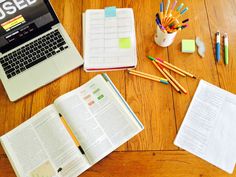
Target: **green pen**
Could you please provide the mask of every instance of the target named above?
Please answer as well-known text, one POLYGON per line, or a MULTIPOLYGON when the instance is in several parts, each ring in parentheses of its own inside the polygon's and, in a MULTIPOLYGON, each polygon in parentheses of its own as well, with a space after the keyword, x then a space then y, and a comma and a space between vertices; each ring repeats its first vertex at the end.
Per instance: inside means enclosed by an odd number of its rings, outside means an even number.
POLYGON ((224 35, 224 57, 225 65, 228 65, 229 61, 229 57, 228 44, 228 35, 226 32, 224 35))

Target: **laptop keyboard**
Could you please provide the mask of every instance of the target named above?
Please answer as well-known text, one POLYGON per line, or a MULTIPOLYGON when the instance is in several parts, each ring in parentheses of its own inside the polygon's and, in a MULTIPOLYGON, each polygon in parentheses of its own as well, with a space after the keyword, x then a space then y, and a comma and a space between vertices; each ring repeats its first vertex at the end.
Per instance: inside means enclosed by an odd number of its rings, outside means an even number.
POLYGON ((8 79, 9 79, 15 76, 41 62, 63 51, 68 48, 68 46, 58 30, 56 30, 32 42, 13 52, 4 57, 0 58, 0 62, 6 74, 8 79))

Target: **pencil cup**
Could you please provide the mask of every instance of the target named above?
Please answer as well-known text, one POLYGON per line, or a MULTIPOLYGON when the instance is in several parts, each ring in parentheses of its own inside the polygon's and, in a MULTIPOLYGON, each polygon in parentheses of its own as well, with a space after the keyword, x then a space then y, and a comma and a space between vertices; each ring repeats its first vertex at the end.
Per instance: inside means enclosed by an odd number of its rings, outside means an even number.
POLYGON ((157 33, 156 33, 154 38, 157 45, 161 46, 162 47, 167 47, 171 45, 174 41, 175 38, 177 34, 177 31, 173 33, 166 33, 162 31, 159 27, 158 25, 157 27, 157 33))

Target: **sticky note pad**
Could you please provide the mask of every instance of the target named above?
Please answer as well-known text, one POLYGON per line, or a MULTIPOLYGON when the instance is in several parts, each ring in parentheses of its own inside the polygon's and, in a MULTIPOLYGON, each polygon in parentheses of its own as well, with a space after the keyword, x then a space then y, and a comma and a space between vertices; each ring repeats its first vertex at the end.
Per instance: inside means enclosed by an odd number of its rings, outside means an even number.
POLYGON ((120 38, 119 41, 119 47, 121 48, 125 48, 123 49, 127 48, 131 48, 131 39, 129 38, 120 38))
POLYGON ((110 7, 105 8, 105 17, 116 17, 116 7, 114 6, 110 7))
POLYGON ((182 52, 185 53, 194 53, 195 51, 195 40, 182 40, 182 52))

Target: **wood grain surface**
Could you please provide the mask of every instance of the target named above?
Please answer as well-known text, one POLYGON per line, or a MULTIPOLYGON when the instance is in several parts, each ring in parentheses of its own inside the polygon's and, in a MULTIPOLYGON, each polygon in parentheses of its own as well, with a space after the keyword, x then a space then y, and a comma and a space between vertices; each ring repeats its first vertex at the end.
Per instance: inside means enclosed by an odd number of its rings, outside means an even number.
MULTIPOLYGON (((92 9, 103 8, 107 6, 127 7, 133 8, 135 15, 136 30, 138 54, 138 70, 161 76, 161 75, 146 57, 148 55, 161 58, 197 75, 198 79, 185 78, 173 73, 172 74, 188 91, 187 95, 177 93, 172 87, 133 76, 124 71, 108 72, 108 74, 144 125, 145 130, 118 149, 110 155, 81 175, 81 177, 199 177, 219 177, 236 176, 236 172, 232 175, 230 175, 202 160, 186 152, 181 150, 173 144, 174 139, 182 122, 200 79, 203 79, 229 91, 236 94, 236 30, 236 15, 235 11, 236 7, 236 0, 180 0, 190 8, 184 17, 190 18, 190 27, 183 31, 179 32, 173 45, 167 48, 158 47, 153 40, 156 29, 155 19, 155 15, 159 8, 160 0, 51 0, 53 6, 60 20, 69 34, 81 54, 83 53, 82 38, 82 13, 87 9, 92 9), (229 33, 229 50, 230 54, 229 65, 225 66, 223 60, 223 49, 222 52, 222 60, 217 64, 215 60, 215 32, 218 30, 229 33), (206 48, 206 55, 204 59, 201 59, 196 52, 193 54, 182 54, 180 48, 182 39, 194 39, 198 36, 205 42, 206 48)), ((3 87, 2 83, 0 83, 0 136, 6 133, 16 127, 48 105, 52 103, 57 97, 78 87, 82 84, 86 82, 98 73, 85 73, 81 67, 70 73, 14 103, 10 102, 3 87)), ((2 148, 0 146, 0 177, 15 177, 14 172, 2 148)))

